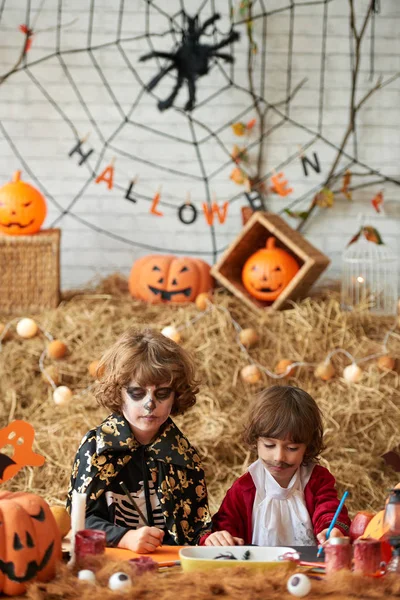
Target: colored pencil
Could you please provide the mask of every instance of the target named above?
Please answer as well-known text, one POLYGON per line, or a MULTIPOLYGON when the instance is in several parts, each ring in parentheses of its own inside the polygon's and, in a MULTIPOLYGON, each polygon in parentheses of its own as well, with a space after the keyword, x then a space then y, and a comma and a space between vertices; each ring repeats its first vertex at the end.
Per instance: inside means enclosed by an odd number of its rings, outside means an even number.
MULTIPOLYGON (((326 540, 328 540, 331 532, 334 527, 336 523, 336 521, 341 511, 345 501, 348 495, 348 491, 345 491, 336 511, 329 527, 326 536, 326 540)), ((321 555, 323 548, 322 544, 317 553, 317 558, 321 555)))

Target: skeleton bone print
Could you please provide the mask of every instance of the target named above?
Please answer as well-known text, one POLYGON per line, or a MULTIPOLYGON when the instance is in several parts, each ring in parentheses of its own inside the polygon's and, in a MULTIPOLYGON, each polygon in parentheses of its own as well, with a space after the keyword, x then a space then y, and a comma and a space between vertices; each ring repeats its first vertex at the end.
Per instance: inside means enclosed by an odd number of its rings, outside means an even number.
MULTIPOLYGON (((128 497, 124 494, 120 494, 113 491, 106 491, 105 494, 108 508, 114 515, 113 524, 136 529, 146 525, 146 524, 131 503, 128 497)), ((164 528, 165 522, 160 504, 152 481, 149 481, 149 490, 150 500, 155 527, 164 528)), ((131 495, 141 512, 145 515, 147 514, 144 486, 143 480, 139 482, 139 487, 135 490, 129 490, 131 495)))

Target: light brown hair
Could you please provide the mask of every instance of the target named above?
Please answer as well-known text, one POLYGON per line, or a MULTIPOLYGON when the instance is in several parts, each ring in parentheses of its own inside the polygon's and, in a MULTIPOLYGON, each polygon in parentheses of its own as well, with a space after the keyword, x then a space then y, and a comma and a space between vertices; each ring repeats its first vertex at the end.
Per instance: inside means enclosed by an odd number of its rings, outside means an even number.
POLYGON ((141 386, 154 385, 165 383, 171 387, 175 393, 174 403, 171 411, 171 415, 181 414, 195 404, 198 390, 198 383, 195 378, 195 368, 194 361, 190 354, 174 342, 160 333, 150 328, 142 329, 129 328, 102 357, 98 366, 99 381, 95 392, 95 396, 99 404, 118 414, 122 413, 123 398, 121 392, 123 387, 127 386, 133 379, 141 386))
POLYGON ((306 450, 303 461, 305 463, 318 460, 318 456, 324 448, 323 441, 323 428, 321 412, 314 399, 306 392, 299 388, 291 386, 273 386, 259 393, 250 408, 247 422, 243 436, 244 441, 251 447, 255 446, 259 438, 288 439, 295 443, 306 443, 306 450))

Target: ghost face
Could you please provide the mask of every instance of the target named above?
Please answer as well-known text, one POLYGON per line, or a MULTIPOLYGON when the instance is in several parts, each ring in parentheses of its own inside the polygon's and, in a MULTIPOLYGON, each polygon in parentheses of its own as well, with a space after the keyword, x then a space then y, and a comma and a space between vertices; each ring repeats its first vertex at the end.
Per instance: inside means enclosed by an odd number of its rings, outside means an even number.
POLYGON ((142 386, 133 379, 123 390, 123 401, 122 410, 123 414, 128 421, 136 439, 141 444, 146 445, 156 438, 161 427, 169 417, 173 406, 175 394, 173 389, 166 384, 162 384, 142 386))

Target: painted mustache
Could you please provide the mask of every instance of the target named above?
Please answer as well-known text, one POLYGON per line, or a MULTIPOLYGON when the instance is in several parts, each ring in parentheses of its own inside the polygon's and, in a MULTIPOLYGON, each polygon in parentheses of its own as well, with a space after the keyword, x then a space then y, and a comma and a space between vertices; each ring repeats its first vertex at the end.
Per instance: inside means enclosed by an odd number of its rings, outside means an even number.
POLYGON ((266 463, 268 467, 283 468, 289 468, 293 466, 293 465, 283 462, 279 462, 281 463, 266 463))

